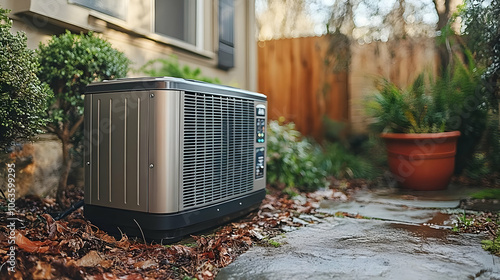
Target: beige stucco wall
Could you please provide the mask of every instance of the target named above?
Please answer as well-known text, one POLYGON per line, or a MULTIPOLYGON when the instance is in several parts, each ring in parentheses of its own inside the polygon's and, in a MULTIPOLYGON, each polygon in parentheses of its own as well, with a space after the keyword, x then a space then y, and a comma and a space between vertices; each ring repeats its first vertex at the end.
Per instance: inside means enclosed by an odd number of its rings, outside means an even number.
MULTIPOLYGON (((13 30, 26 32, 28 39, 28 47, 34 49, 38 47, 39 43, 48 41, 51 35, 59 34, 66 29, 76 32, 92 30, 101 34, 116 48, 124 52, 133 62, 132 68, 139 68, 150 59, 165 58, 172 54, 177 56, 181 65, 188 65, 194 68, 199 67, 204 76, 217 77, 225 84, 256 91, 256 41, 254 1, 240 0, 235 0, 234 34, 235 38, 235 67, 228 71, 217 69, 218 25, 218 0, 203 0, 203 44, 197 47, 164 37, 154 33, 153 28, 153 0, 129 0, 127 16, 125 20, 112 17, 90 9, 73 4, 69 4, 67 0, 0 0, 0 7, 12 10, 11 15, 14 21, 13 30)), ((137 77, 143 74, 130 71, 129 76, 137 77)))
MULTIPOLYGON (((204 76, 218 78, 225 84, 249 90, 256 91, 256 75, 257 69, 254 0, 235 0, 234 34, 235 38, 235 67, 228 71, 217 69, 218 25, 218 0, 203 0, 203 45, 197 48, 153 33, 152 0, 129 0, 126 20, 119 19, 76 5, 68 4, 68 0, 0 0, 0 7, 11 10, 10 16, 13 20, 13 32, 22 31, 27 34, 29 48, 34 49, 38 48, 40 42, 46 42, 54 35, 61 34, 66 29, 76 32, 92 30, 105 38, 116 48, 124 52, 133 63, 131 67, 137 69, 151 59, 166 58, 173 54, 177 56, 181 65, 188 65, 194 68, 199 67, 204 76)), ((20 181, 18 182, 17 195, 21 196, 27 194, 46 195, 54 192, 58 181, 61 158, 61 149, 59 140, 50 135, 44 135, 32 144, 27 146, 19 160, 30 157, 32 161, 26 166, 18 170, 20 181)), ((130 70, 129 76, 134 77, 142 75, 130 70)))

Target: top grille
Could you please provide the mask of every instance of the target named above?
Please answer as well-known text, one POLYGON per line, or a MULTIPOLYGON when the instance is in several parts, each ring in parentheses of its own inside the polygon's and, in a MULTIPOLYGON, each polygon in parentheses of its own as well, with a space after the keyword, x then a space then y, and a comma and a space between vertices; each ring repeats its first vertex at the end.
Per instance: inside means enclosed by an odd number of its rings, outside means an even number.
POLYGON ((184 122, 183 141, 184 141, 182 170, 182 204, 184 208, 195 207, 246 193, 253 189, 253 156, 255 127, 254 122, 254 102, 250 100, 232 97, 207 94, 186 92, 184 96, 184 122))

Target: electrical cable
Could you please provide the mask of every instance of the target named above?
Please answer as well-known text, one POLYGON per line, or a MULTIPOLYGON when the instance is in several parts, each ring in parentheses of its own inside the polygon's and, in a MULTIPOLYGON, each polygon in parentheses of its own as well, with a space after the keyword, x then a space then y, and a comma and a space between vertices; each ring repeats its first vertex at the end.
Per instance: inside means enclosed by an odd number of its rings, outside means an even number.
POLYGON ((84 200, 82 199, 71 206, 70 208, 63 212, 57 213, 53 213, 49 214, 53 217, 53 219, 57 221, 64 218, 69 215, 76 210, 83 206, 84 206, 84 200))

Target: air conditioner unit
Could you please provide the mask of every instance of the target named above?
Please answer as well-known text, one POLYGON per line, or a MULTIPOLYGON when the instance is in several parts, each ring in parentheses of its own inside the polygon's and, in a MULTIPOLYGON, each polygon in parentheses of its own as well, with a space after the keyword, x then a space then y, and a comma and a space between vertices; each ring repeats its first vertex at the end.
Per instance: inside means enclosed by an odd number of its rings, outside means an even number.
POLYGON ((192 233, 223 223, 256 209, 265 195, 266 159, 266 135, 267 99, 265 95, 229 87, 176 78, 165 77, 161 78, 130 78, 94 83, 88 86, 84 99, 85 153, 85 202, 84 213, 87 218, 102 229, 115 233, 123 232, 129 235, 170 242, 192 233))

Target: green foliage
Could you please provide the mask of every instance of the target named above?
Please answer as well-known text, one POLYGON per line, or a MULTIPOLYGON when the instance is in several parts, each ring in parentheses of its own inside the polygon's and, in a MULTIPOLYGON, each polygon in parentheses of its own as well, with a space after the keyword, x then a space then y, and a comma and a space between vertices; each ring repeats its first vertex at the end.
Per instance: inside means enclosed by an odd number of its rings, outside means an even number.
POLYGON ((263 239, 264 242, 266 242, 266 244, 272 247, 278 248, 281 247, 282 244, 280 242, 267 238, 263 239))
POLYGON ((42 84, 36 74, 39 68, 39 63, 33 51, 27 48, 27 39, 25 33, 19 32, 13 35, 10 31, 12 23, 7 15, 10 11, 0 8, 0 149, 7 147, 11 142, 21 138, 27 138, 41 132, 41 128, 46 124, 46 117, 47 99, 50 98, 50 90, 42 84))
POLYGON ((457 58, 452 69, 446 72, 444 76, 434 82, 430 80, 427 82, 423 74, 419 75, 411 87, 405 90, 400 89, 392 83, 386 80, 382 80, 379 86, 379 91, 367 105, 368 113, 375 118, 374 129, 378 131, 401 133, 428 133, 459 130, 464 136, 479 140, 485 128, 487 117, 487 109, 481 85, 481 76, 484 71, 476 66, 469 52, 467 54, 468 66, 457 58))
POLYGON ((348 179, 361 178, 365 178, 369 179, 375 177, 379 174, 371 162, 359 156, 357 156, 348 151, 344 146, 339 143, 327 143, 322 154, 318 155, 317 162, 318 160, 318 165, 321 169, 326 171, 327 174, 339 179, 350 178, 348 179))
POLYGON ((486 189, 482 190, 472 194, 471 197, 471 198, 478 199, 500 199, 500 189, 486 189))
POLYGON ((500 16, 500 0, 466 0, 464 5, 461 8, 460 15, 464 28, 463 32, 468 47, 474 53, 479 64, 486 68, 483 78, 486 96, 493 110, 498 111, 498 103, 500 79, 500 16))
POLYGON ((471 52, 465 51, 467 65, 459 57, 455 57, 453 66, 435 81, 426 79, 422 73, 408 89, 402 90, 392 83, 383 79, 379 87, 379 91, 372 100, 368 102, 367 107, 368 113, 376 119, 373 125, 374 130, 379 132, 410 133, 429 133, 460 130, 462 136, 458 139, 455 166, 455 173, 461 173, 472 157, 486 128, 488 116, 488 107, 481 78, 485 70, 475 65, 471 52))
POLYGON ((202 75, 200 68, 191 69, 188 65, 181 67, 176 56, 172 55, 169 59, 157 59, 151 60, 141 67, 138 71, 152 77, 158 77, 167 76, 188 79, 196 80, 210 83, 221 84, 220 80, 217 78, 211 78, 203 76, 202 75), (159 68, 156 67, 157 64, 161 64, 159 68))
POLYGON ((486 127, 488 119, 488 103, 481 78, 484 73, 484 69, 478 67, 475 63, 471 53, 465 50, 467 65, 457 58, 452 69, 445 74, 443 78, 439 79, 436 85, 436 92, 441 94, 443 102, 451 109, 447 123, 447 129, 460 131, 461 135, 457 143, 457 151, 455 165, 455 173, 461 173, 468 163, 472 160, 474 153, 477 149, 486 127))
POLYGON ((339 143, 326 143, 324 148, 315 142, 306 138, 302 138, 301 134, 295 128, 294 123, 290 123, 284 124, 277 121, 270 121, 268 128, 267 179, 268 183, 274 186, 285 185, 285 192, 290 192, 290 188, 296 188, 300 191, 314 191, 319 188, 328 186, 327 177, 332 176, 338 179, 355 178, 374 178, 378 173, 370 161, 359 156, 352 154, 349 150, 339 143))
POLYGON ((475 153, 471 160, 468 164, 465 173, 468 177, 474 180, 480 180, 486 177, 492 171, 488 163, 487 158, 484 153, 475 153))
POLYGON ((491 170, 496 171, 500 173, 500 123, 498 114, 495 113, 490 115, 489 121, 487 125, 486 138, 486 146, 484 149, 486 153, 487 160, 491 170))
POLYGON ((81 156, 82 151, 80 143, 83 136, 83 104, 85 87, 92 82, 123 77, 127 74, 128 68, 130 62, 123 53, 113 48, 110 43, 96 36, 91 32, 87 34, 73 34, 68 31, 60 36, 53 36, 46 44, 40 43, 37 53, 40 61, 39 78, 48 84, 54 93, 54 97, 49 100, 50 106, 48 110, 50 121, 46 128, 57 135, 62 143, 63 165, 57 191, 57 201, 63 206, 70 206, 65 196, 67 183, 74 155, 81 156))
POLYGON ((380 80, 377 86, 379 91, 372 100, 367 103, 367 109, 369 114, 375 118, 375 122, 372 125, 375 131, 383 132, 406 133, 423 133, 442 132, 445 130, 447 115, 450 108, 442 100, 441 96, 437 94, 431 95, 432 88, 426 80, 424 74, 420 74, 409 88, 404 90, 399 88, 393 83, 385 79, 380 80))
POLYGON ((455 232, 459 232, 462 230, 464 230, 474 225, 474 218, 468 218, 465 212, 464 211, 463 215, 457 217, 457 222, 456 220, 455 224, 452 229, 455 232))
POLYGON ((49 110, 49 114, 53 128, 57 128, 66 123, 73 124, 77 123, 83 113, 83 94, 86 86, 92 82, 101 81, 107 79, 114 79, 126 76, 128 69, 129 61, 122 52, 112 48, 110 43, 96 36, 91 31, 87 34, 73 34, 68 31, 60 36, 53 36, 46 44, 40 43, 39 48, 37 52, 41 66, 39 72, 40 79, 48 84, 54 93, 54 97, 50 101, 51 106, 49 110))
POLYGON ((485 250, 497 255, 500 253, 500 235, 493 240, 483 240, 481 241, 482 247, 485 250))
POLYGON ((300 132, 296 130, 295 123, 281 124, 277 121, 271 121, 268 126, 267 146, 268 150, 267 169, 267 181, 272 185, 276 185, 283 184, 288 187, 295 187, 302 191, 312 191, 327 185, 326 179, 326 172, 317 166, 317 155, 320 154, 320 147, 309 140, 301 138, 300 132))
POLYGON ((476 65, 470 52, 465 52, 467 58, 468 64, 463 63, 460 59, 456 59, 453 69, 447 72, 444 77, 438 80, 435 91, 439 101, 450 108, 450 114, 448 120, 447 127, 451 130, 459 130, 464 135, 469 135, 475 138, 480 138, 486 126, 487 116, 488 109, 482 85, 481 77, 485 71, 476 65))

